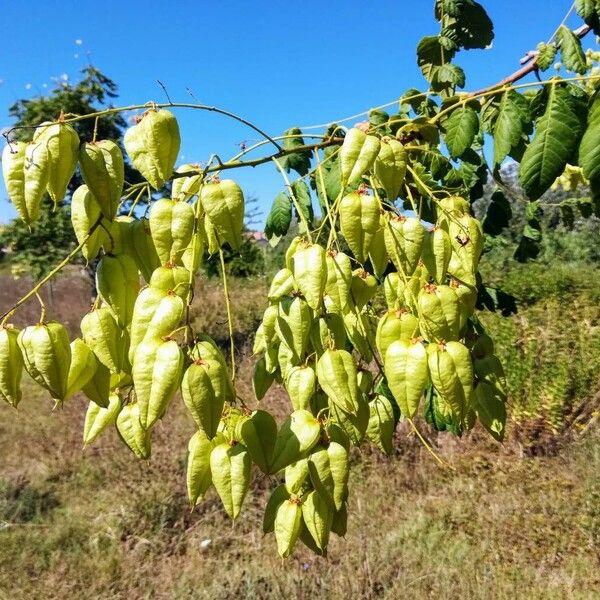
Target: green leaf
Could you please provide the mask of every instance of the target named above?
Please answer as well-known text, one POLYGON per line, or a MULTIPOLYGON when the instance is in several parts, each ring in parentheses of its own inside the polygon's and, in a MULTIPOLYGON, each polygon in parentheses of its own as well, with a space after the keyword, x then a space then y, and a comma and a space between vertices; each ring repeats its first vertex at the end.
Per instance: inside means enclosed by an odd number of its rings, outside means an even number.
POLYGON ((438 36, 426 36, 422 38, 417 47, 417 63, 427 81, 431 82, 438 67, 451 61, 454 56, 455 52, 444 49, 440 43, 438 36))
POLYGON ((581 136, 583 132, 585 115, 585 105, 580 98, 573 95, 568 87, 561 85, 557 82, 546 86, 547 102, 545 112, 536 122, 536 129, 534 137, 524 153, 520 166, 519 175, 520 182, 528 197, 534 200, 540 198, 562 172, 576 151, 581 136))
POLYGON ((449 63, 436 68, 433 73, 431 82, 433 91, 441 91, 450 88, 455 89, 456 87, 463 88, 465 84, 465 75, 463 69, 456 65, 449 63))
POLYGON ((600 35, 600 3, 596 0, 576 0, 575 5, 576 11, 586 24, 590 26, 595 34, 596 35, 600 35))
POLYGON ((494 33, 493 24, 482 5, 474 1, 469 1, 464 3, 457 26, 459 41, 459 45, 465 49, 484 49, 490 46, 494 38, 494 33))
POLYGON ((540 251, 540 244, 542 235, 541 230, 541 224, 540 220, 543 213, 538 200, 527 205, 525 217, 526 221, 519 244, 514 255, 515 259, 520 262, 526 262, 530 259, 537 257, 540 251))
POLYGON ((552 66, 556 56, 557 52, 557 47, 553 44, 547 44, 542 42, 537 45, 538 53, 536 60, 536 63, 540 70, 545 71, 552 66))
POLYGON ((492 194, 490 203, 487 209, 486 214, 482 222, 482 225, 484 233, 493 236, 498 236, 509 224, 512 214, 510 203, 502 191, 497 190, 492 194))
POLYGON ((492 312, 500 312, 503 317, 509 316, 518 312, 515 297, 497 288, 480 285, 478 287, 478 296, 476 306, 478 310, 486 309, 492 312))
POLYGON ((470 105, 462 105, 453 111, 444 123, 446 145, 452 158, 460 157, 467 149, 471 147, 479 128, 479 120, 476 112, 470 105))
MULTIPOLYGON (((302 213, 303 218, 307 221, 309 226, 312 226, 312 223, 314 215, 312 206, 312 202, 309 189, 306 183, 302 180, 298 180, 293 183, 291 187, 298 206, 302 213)), ((297 215, 300 222, 300 215, 297 215)))
POLYGON ((290 226, 292 217, 292 206, 291 201, 287 194, 281 192, 275 198, 272 204, 271 210, 266 220, 265 227, 265 235, 272 245, 276 245, 282 237, 286 235, 290 226))
POLYGON ((514 90, 507 90, 502 96, 498 106, 498 110, 493 128, 494 146, 494 157, 493 161, 494 167, 499 166, 502 162, 510 153, 513 148, 517 147, 521 140, 524 132, 524 121, 530 121, 529 107, 525 99, 514 90))
POLYGON ((559 29, 557 35, 557 40, 559 44, 563 63, 567 70, 572 71, 578 74, 585 74, 587 70, 586 58, 582 48, 581 41, 574 32, 563 24, 559 29))
MULTIPOLYGON (((309 172, 311 164, 311 153, 308 149, 303 151, 283 156, 279 160, 280 164, 288 173, 292 170, 296 171, 299 175, 304 176, 309 172)), ((286 150, 292 150, 295 148, 303 146, 305 142, 301 135, 301 130, 297 128, 292 128, 285 131, 283 135, 288 135, 295 136, 283 139, 283 148, 286 150)))
POLYGON ((587 121, 587 126, 579 147, 579 165, 582 169, 585 177, 590 180, 600 180, 600 92, 596 92, 592 99, 587 121))

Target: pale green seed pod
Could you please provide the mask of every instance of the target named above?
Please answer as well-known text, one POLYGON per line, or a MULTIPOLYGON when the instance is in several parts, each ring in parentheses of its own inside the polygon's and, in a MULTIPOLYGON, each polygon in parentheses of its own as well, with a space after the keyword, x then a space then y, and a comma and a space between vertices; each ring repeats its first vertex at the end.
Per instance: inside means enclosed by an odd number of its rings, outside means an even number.
POLYGON ((112 221, 116 214, 123 190, 124 180, 124 161, 122 153, 119 147, 115 142, 108 140, 81 144, 79 151, 80 168, 82 176, 88 187, 95 197, 97 201, 102 214, 108 221, 112 221))
POLYGON ((102 364, 112 373, 118 373, 126 370, 126 364, 127 340, 126 335, 119 327, 109 307, 101 307, 90 312, 83 317, 80 326, 84 341, 92 350, 102 364))
POLYGON ((212 484, 212 478, 210 466, 210 458, 213 448, 213 444, 204 431, 198 430, 191 438, 188 444, 188 457, 186 479, 189 503, 192 508, 202 501, 206 492, 212 484))
POLYGON ((286 558, 292 553, 299 536, 302 524, 302 517, 301 502, 297 497, 293 497, 283 501, 277 508, 274 523, 274 530, 279 554, 282 558, 286 558))
POLYGON ((316 385, 317 381, 315 372, 313 368, 309 366, 297 366, 289 369, 285 382, 285 386, 290 398, 294 410, 304 409, 309 411, 310 407, 310 401, 316 390, 316 385))
POLYGON ((294 278, 296 285, 300 292, 305 298, 308 305, 316 311, 321 304, 322 298, 327 282, 327 271, 326 256, 324 248, 316 243, 310 245, 299 245, 294 255, 293 263, 294 265, 294 278))
POLYGON ((327 349, 320 358, 317 364, 316 372, 319 384, 330 399, 343 410, 351 414, 356 414, 358 406, 358 391, 356 366, 353 358, 347 351, 327 349))
POLYGON ((189 176, 174 178, 172 185, 172 191, 171 195, 174 200, 186 202, 188 200, 199 193, 202 180, 202 176, 198 165, 188 164, 183 164, 176 169, 176 173, 189 173, 194 172, 198 174, 189 176))
POLYGON ((194 229, 195 216, 193 208, 187 203, 164 198, 157 201, 152 205, 149 218, 150 230, 159 259, 162 264, 169 262, 177 264, 181 262, 184 251, 191 242, 194 229))
POLYGON ((363 175, 372 167, 376 159, 380 149, 380 142, 379 138, 367 134, 359 128, 353 127, 347 132, 339 154, 341 181, 343 187, 358 182, 363 175))
POLYGON ((10 325, 0 326, 0 398, 7 402, 16 408, 22 397, 21 386, 21 382, 23 367, 23 357, 18 345, 18 340, 19 330, 10 325))
POLYGON ((39 219, 41 203, 45 193, 49 178, 50 168, 50 162, 47 150, 45 144, 32 143, 26 145, 25 153, 24 170, 24 203, 26 210, 26 220, 24 215, 21 215, 27 224, 39 219))
POLYGON ((144 460, 148 460, 151 454, 150 431, 143 428, 140 422, 140 413, 138 404, 135 402, 123 406, 118 415, 116 421, 116 425, 117 431, 122 440, 137 457, 144 460))
POLYGON ((168 262, 166 265, 159 267, 153 271, 152 276, 149 282, 150 287, 167 292, 174 292, 185 300, 188 295, 190 287, 190 271, 185 267, 178 266, 168 262))
POLYGON ((276 473, 303 457, 318 442, 320 434, 320 423, 309 411, 303 410, 296 410, 284 421, 277 437, 273 454, 273 460, 270 469, 271 473, 276 473))
POLYGON ((27 327, 20 332, 18 338, 18 343, 23 356, 24 366, 31 377, 40 385, 49 391, 53 398, 60 401, 65 399, 67 392, 69 371, 71 360, 71 351, 68 334, 64 326, 57 322, 51 321, 27 327))
POLYGON ((127 130, 124 136, 124 146, 134 166, 150 184, 154 189, 159 190, 172 175, 174 167, 181 144, 179 128, 176 118, 170 111, 163 109, 158 110, 150 109, 142 117, 140 122, 127 130))
POLYGON ((107 427, 116 421, 118 415, 121 410, 122 404, 121 397, 115 393, 110 395, 109 401, 107 407, 102 407, 94 402, 90 402, 86 413, 84 425, 83 440, 84 447, 94 442, 107 427))
POLYGON ((301 507, 302 517, 307 529, 319 550, 325 551, 327 547, 333 519, 333 510, 330 504, 316 491, 312 491, 303 499, 301 507))
POLYGON ((382 138, 380 150, 374 163, 374 173, 384 189, 388 200, 393 203, 399 196, 402 185, 404 181, 407 168, 407 153, 402 143, 393 138, 382 138))
POLYGON ((102 246, 106 247, 108 245, 106 232, 102 226, 98 225, 98 221, 101 217, 101 212, 99 204, 94 196, 86 185, 82 185, 73 193, 71 203, 71 220, 77 240, 80 244, 84 244, 82 248, 82 254, 87 261, 93 260, 98 254, 102 246), (90 232, 95 225, 94 231, 90 234, 90 232))
POLYGON ((96 273, 96 281, 99 296, 111 309, 121 327, 126 328, 131 323, 135 302, 140 289, 139 273, 136 265, 132 258, 125 254, 113 255, 103 255, 98 265, 96 273))
POLYGON ((243 228, 244 212, 244 195, 238 184, 231 180, 223 180, 203 185, 200 192, 200 200, 204 211, 215 229, 220 245, 226 241, 234 250, 238 250, 242 242, 241 233, 243 228))
POLYGON ((153 273, 161 264, 152 239, 148 218, 141 218, 132 222, 129 229, 130 235, 130 247, 133 258, 145 281, 149 283, 153 273))
POLYGON ((247 449, 253 462, 265 473, 269 474, 277 435, 277 425, 274 419, 268 412, 261 410, 254 410, 250 417, 241 422, 239 429, 240 437, 247 449))
POLYGON ((76 338, 71 344, 71 362, 68 377, 67 392, 65 398, 66 400, 82 389, 91 380, 95 373, 97 368, 98 362, 93 352, 85 343, 82 339, 76 338))
POLYGON ((234 520, 238 517, 250 484, 251 476, 251 461, 249 453, 243 444, 230 445, 229 443, 221 443, 212 450, 210 457, 210 465, 214 486, 222 501, 227 514, 234 520))

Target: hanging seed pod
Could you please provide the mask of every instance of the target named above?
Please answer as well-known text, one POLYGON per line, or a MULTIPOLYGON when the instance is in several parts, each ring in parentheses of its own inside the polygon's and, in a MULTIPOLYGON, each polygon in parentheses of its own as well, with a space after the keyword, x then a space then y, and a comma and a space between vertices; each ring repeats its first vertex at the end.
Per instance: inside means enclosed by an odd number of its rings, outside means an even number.
POLYGON ((384 137, 381 141, 381 146, 374 164, 374 172, 386 193, 386 197, 390 202, 394 202, 398 198, 406 173, 408 156, 403 144, 396 139, 384 137))
POLYGON ((322 298, 327 282, 327 273, 326 256, 324 248, 316 243, 309 245, 300 245, 294 255, 294 280, 298 289, 305 299, 308 305, 316 311, 321 304, 322 298))
POLYGON ((172 184, 172 191, 171 195, 174 200, 185 202, 199 193, 203 178, 199 165, 189 164, 183 164, 176 169, 176 173, 180 174, 187 173, 198 173, 195 175, 190 175, 183 177, 174 178, 172 184))
POLYGON ((67 388, 65 399, 69 398, 82 389, 93 377, 97 369, 98 361, 91 349, 85 343, 82 339, 78 338, 70 343, 71 351, 71 359, 68 377, 67 388))
POLYGON ((80 326, 84 341, 94 353, 102 364, 112 373, 118 373, 126 370, 126 361, 125 361, 127 341, 124 333, 119 327, 109 308, 101 307, 90 312, 83 317, 80 326))
POLYGON ((187 203, 164 198, 154 202, 150 211, 149 224, 152 237, 160 262, 164 264, 169 262, 176 264, 180 263, 185 250, 191 242, 194 229, 195 216, 193 208, 187 203))
POLYGON ((376 197, 360 192, 352 192, 341 199, 339 210, 340 230, 354 256, 359 263, 366 263, 372 241, 380 226, 380 204, 376 197))
POLYGON ((426 341, 433 342, 449 341, 458 339, 460 323, 459 306, 458 296, 450 286, 429 284, 423 287, 419 293, 418 298, 419 328, 426 341))
POLYGON ((109 221, 113 221, 121 198, 124 182, 124 161, 122 153, 119 147, 115 142, 108 140, 81 144, 79 151, 79 158, 82 177, 97 201, 102 215, 109 221))
POLYGON ((308 366, 298 366, 290 368, 285 381, 285 386, 290 398, 294 410, 302 409, 306 410, 310 410, 310 402, 312 397, 316 390, 316 374, 312 367, 308 366))
POLYGON ((131 322, 136 299, 140 289, 139 274, 136 263, 126 254, 114 255, 105 254, 99 262, 96 273, 96 282, 99 296, 112 310, 121 328, 127 328, 131 322))
POLYGON ((130 234, 132 255, 135 262, 145 281, 150 282, 153 273, 161 264, 152 238, 148 219, 142 218, 132 222, 130 226, 130 234))
POLYGON ((94 442, 108 426, 115 422, 122 407, 122 401, 118 394, 114 393, 110 395, 108 405, 105 407, 98 406, 95 402, 90 402, 87 410, 84 424, 83 441, 85 447, 94 442))
POLYGON ((276 473, 303 457, 318 441, 320 434, 320 423, 311 413, 305 410, 296 410, 283 423, 277 437, 273 454, 273 460, 270 467, 270 473, 276 473))
POLYGON ((320 358, 317 364, 316 372, 319 384, 330 399, 343 410, 351 414, 356 414, 358 407, 358 392, 356 366, 351 354, 344 350, 335 350, 327 349, 320 358))
POLYGON ((82 185, 73 193, 71 203, 71 220, 76 237, 79 244, 84 244, 81 251, 83 256, 88 262, 96 258, 99 252, 101 247, 107 245, 107 235, 102 226, 98 225, 98 221, 101 217, 101 212, 100 207, 96 199, 86 185, 82 185))
POLYGON ((21 387, 21 382, 23 367, 23 357, 18 345, 18 341, 19 330, 10 325, 0 325, 0 398, 16 408, 22 397, 21 387))
POLYGON ((339 153, 340 170, 342 187, 353 184, 359 181, 364 174, 372 167, 376 159, 380 149, 380 139, 371 135, 367 135, 362 129, 355 127, 348 130, 339 153))
POLYGON ((153 272, 149 282, 150 287, 167 293, 173 292, 186 301, 190 288, 190 272, 187 268, 176 265, 172 263, 166 263, 165 265, 157 268, 153 272))
POLYGON ((290 499, 290 494, 283 483, 274 489, 270 496, 266 506, 263 518, 263 533, 266 534, 274 531, 275 520, 278 507, 285 501, 290 499))
POLYGON ((303 521, 311 537, 319 550, 325 551, 327 547, 333 519, 333 510, 329 503, 325 501, 317 491, 312 491, 303 500, 301 507, 303 521))
POLYGON ((138 404, 135 402, 123 406, 116 419, 116 425, 117 431, 122 440, 139 459, 148 460, 151 454, 150 431, 143 428, 140 422, 140 413, 138 404))
POLYGON ((277 333, 281 341, 292 351, 294 359, 297 364, 303 359, 307 345, 310 332, 312 317, 310 308, 305 300, 299 297, 292 298, 286 298, 279 303, 279 309, 276 324, 277 333))
POLYGON ((327 279, 326 283, 325 292, 333 302, 336 309, 341 312, 347 307, 350 296, 350 290, 352 279, 352 268, 350 259, 344 252, 328 252, 326 256, 327 279))
POLYGON ((270 473, 270 469, 277 436, 277 425, 274 419, 268 412, 261 410, 255 410, 248 419, 244 420, 240 428, 240 435, 242 440, 248 451, 253 462, 266 474, 270 473))
POLYGON ((366 435, 369 440, 373 443, 385 454, 389 457, 393 452, 393 437, 395 426, 394 414, 392 404, 385 396, 377 395, 369 404, 370 415, 366 435))
POLYGON ((234 520, 238 517, 250 484, 251 476, 251 461, 250 456, 245 446, 239 443, 232 446, 228 443, 221 443, 213 448, 210 457, 210 465, 213 483, 218 494, 228 515, 234 520))
POLYGON ((406 277, 410 276, 415 270, 421 255, 425 230, 420 220, 412 217, 393 217, 388 220, 388 224, 384 231, 385 246, 390 257, 396 269, 406 277))
POLYGON ((142 117, 139 123, 128 129, 124 136, 124 146, 134 166, 150 184, 155 190, 159 190, 172 175, 174 167, 181 144, 179 128, 176 118, 170 111, 163 109, 158 110, 150 109, 142 117))
POLYGON ((384 230, 385 224, 381 225, 384 216, 380 220, 380 227, 373 236, 369 248, 369 257, 375 274, 378 278, 382 278, 388 266, 390 260, 385 245, 385 239, 384 230))
POLYGON ((432 230, 426 232, 422 250, 422 260, 427 270, 437 284, 444 284, 452 252, 452 245, 448 233, 442 228, 436 227, 432 230))
POLYGON ((213 444, 204 431, 199 430, 191 437, 188 446, 187 477, 186 475, 188 495, 191 508, 194 508, 199 502, 203 500, 206 492, 212 484, 212 478, 210 466, 210 458, 213 448, 213 444))
POLYGON ((241 234, 243 228, 244 210, 244 197, 241 188, 233 180, 223 180, 203 185, 200 194, 200 200, 204 211, 215 229, 220 245, 226 241, 235 250, 239 250, 242 241, 241 234))
POLYGON ((382 359, 385 357, 387 349, 395 340, 408 340, 418 337, 419 333, 419 321, 414 315, 404 309, 399 310, 392 310, 383 315, 378 324, 376 336, 376 345, 382 359))
POLYGON ((363 269, 361 268, 354 271, 353 272, 350 294, 352 300, 357 309, 362 310, 371 300, 377 292, 378 288, 378 283, 375 277, 363 269))
POLYGON ((301 501, 294 496, 279 504, 276 510, 274 522, 274 529, 277 545, 279 555, 283 558, 288 557, 292 552, 299 537, 302 524, 302 518, 301 501))
POLYGON ((269 301, 276 302, 291 294, 294 290, 295 283, 293 273, 289 269, 285 268, 277 272, 273 278, 267 295, 269 301))

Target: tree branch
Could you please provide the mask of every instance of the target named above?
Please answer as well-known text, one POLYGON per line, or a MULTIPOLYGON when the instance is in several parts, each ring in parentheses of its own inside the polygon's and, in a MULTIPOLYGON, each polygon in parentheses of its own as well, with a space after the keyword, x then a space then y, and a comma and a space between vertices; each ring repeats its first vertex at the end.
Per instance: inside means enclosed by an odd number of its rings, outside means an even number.
MULTIPOLYGON (((524 57, 520 61, 524 66, 495 84, 470 93, 469 96, 478 96, 493 90, 513 83, 523 78, 537 69, 537 58, 538 52, 533 50, 526 53, 524 57)), ((587 25, 583 25, 572 32, 580 39, 586 36, 591 31, 591 27, 587 25)))

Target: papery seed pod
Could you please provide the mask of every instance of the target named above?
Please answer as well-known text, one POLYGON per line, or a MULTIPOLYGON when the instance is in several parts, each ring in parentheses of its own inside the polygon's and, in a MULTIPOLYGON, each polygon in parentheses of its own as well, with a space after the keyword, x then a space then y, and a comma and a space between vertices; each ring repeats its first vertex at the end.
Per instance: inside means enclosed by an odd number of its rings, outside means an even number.
POLYGON ((359 446, 364 438, 368 424, 369 418, 369 407, 363 395, 359 394, 358 406, 355 415, 347 412, 340 408, 329 399, 329 411, 332 422, 340 427, 340 428, 353 445, 359 446))
POLYGON ((279 555, 283 558, 288 557, 292 552, 299 537, 302 523, 302 513, 300 501, 297 498, 293 497, 283 501, 277 508, 274 523, 274 529, 279 555))
POLYGON ((202 501, 206 492, 212 484, 212 476, 210 466, 210 458, 213 448, 213 444, 209 438, 203 430, 198 430, 191 438, 188 444, 187 477, 186 475, 188 498, 192 508, 202 501))
POLYGON ((231 445, 227 443, 223 443, 214 447, 210 456, 210 465, 213 483, 227 513, 234 520, 238 517, 244 500, 250 484, 251 476, 251 459, 246 447, 242 444, 231 445))
POLYGON ((273 454, 273 460, 270 469, 271 473, 276 473, 304 456, 318 441, 320 434, 320 423, 311 413, 305 410, 296 410, 283 423, 277 437, 273 454))
POLYGON ((298 289, 305 299, 308 305, 316 311, 321 304, 322 298, 327 282, 327 273, 326 256, 324 248, 316 243, 311 245, 299 245, 294 256, 294 280, 298 289))
POLYGON ((112 373, 118 373, 126 369, 127 336, 119 327, 110 309, 106 307, 101 307, 86 314, 83 318, 80 326, 84 341, 92 350, 102 364, 112 373))
POLYGON ((151 455, 150 431, 143 428, 140 422, 140 413, 138 404, 135 402, 123 406, 116 419, 116 425, 117 431, 122 440, 137 457, 144 460, 148 460, 151 455))
POLYGON ((417 266, 422 250, 423 242, 425 234, 425 230, 419 219, 412 217, 393 217, 388 220, 387 226, 384 230, 385 245, 390 258, 400 273, 407 277, 413 274, 417 266))
POLYGON ((325 290, 326 294, 331 298, 335 307, 338 311, 342 311, 347 307, 350 296, 350 290, 352 279, 352 268, 350 259, 344 252, 336 252, 335 254, 327 253, 326 257, 327 279, 325 290))
MULTIPOLYGON (((349 456, 348 447, 334 440, 328 429, 328 434, 330 441, 327 447, 327 451, 329 459, 329 463, 333 485, 333 491, 332 495, 335 509, 340 511, 348 495, 349 463, 349 456)), ((339 435, 346 435, 341 428, 339 435)), ((346 436, 345 442, 350 443, 346 436)), ((335 427, 339 427, 335 424, 331 424, 335 427)))
POLYGON ((196 173, 198 174, 174 178, 172 184, 172 191, 171 195, 174 200, 186 202, 188 200, 199 193, 202 182, 202 176, 198 165, 188 164, 183 164, 178 167, 175 172, 179 174, 188 173, 196 173))
POLYGON ((238 250, 242 242, 241 233, 243 228, 244 210, 244 197, 241 188, 233 180, 223 180, 203 185, 200 192, 200 199, 203 209, 214 227, 220 244, 227 242, 234 250, 238 250))
POLYGON ((16 408, 22 397, 21 386, 21 382, 23 367, 23 357, 18 344, 18 340, 19 330, 10 325, 0 325, 0 398, 16 408))
POLYGON ((190 285, 190 272, 186 267, 178 266, 172 263, 168 263, 155 269, 153 272, 149 282, 150 287, 167 293, 174 292, 183 299, 186 300, 189 293, 190 285))
POLYGON ((381 146, 374 163, 374 172, 385 191, 386 197, 390 202, 394 202, 398 198, 406 173, 408 156, 403 144, 396 139, 384 137, 381 141, 381 146))
POLYGON ((370 416, 366 434, 369 440, 373 443, 383 452, 389 456, 393 453, 393 437, 395 426, 394 414, 392 404, 385 396, 377 395, 369 404, 370 416))
POLYGON ((68 124, 62 123, 55 123, 41 128, 36 131, 35 142, 44 146, 47 151, 49 168, 46 188, 56 206, 64 199, 68 185, 75 171, 78 159, 79 143, 79 138, 76 131, 68 124))
POLYGON ((150 109, 144 114, 139 122, 124 133, 124 146, 134 166, 150 184, 154 189, 159 190, 171 176, 181 144, 179 128, 176 118, 170 111, 163 109, 158 110, 150 109))
POLYGON ((277 333, 282 342, 292 351, 296 362, 300 362, 303 359, 309 337, 312 318, 311 310, 304 298, 296 297, 294 298, 286 298, 279 303, 279 308, 276 326, 277 333))
POLYGON ((129 326, 132 319, 134 307, 140 288, 139 273, 136 265, 132 258, 125 254, 113 255, 105 254, 99 262, 96 273, 96 283, 99 296, 111 309, 122 329, 129 326))
POLYGON ((376 197, 358 192, 352 192, 342 198, 339 208, 340 229, 354 256, 359 263, 366 263, 372 241, 380 226, 380 204, 376 197))
MULTIPOLYGON (((386 271, 390 261, 385 244, 384 225, 380 225, 380 227, 373 236, 369 248, 369 256, 375 275, 379 278, 383 277, 386 271)), ((380 219, 380 224, 383 220, 384 218, 380 219)))
POLYGON ((450 286, 429 284, 423 287, 419 293, 418 298, 419 328, 424 338, 430 342, 452 341, 458 339, 460 325, 459 304, 457 295, 450 286))
POLYGON ((423 262, 429 273, 437 284, 444 284, 452 252, 452 245, 448 233, 442 228, 436 227, 432 230, 426 232, 422 250, 422 256, 423 262))
POLYGON ((316 389, 316 375, 314 369, 309 366, 296 366, 289 369, 285 382, 285 386, 290 398, 294 410, 304 409, 309 411, 310 407, 310 401, 316 389))
POLYGON ((71 201, 71 220, 76 237, 79 244, 84 244, 81 251, 86 261, 90 261, 97 257, 101 247, 107 245, 107 235, 103 227, 97 223, 101 217, 101 211, 96 199, 86 185, 82 185, 73 193, 71 201))
POLYGON ((392 310, 383 315, 378 324, 376 336, 376 342, 377 348, 382 359, 384 358, 388 347, 393 342, 397 340, 409 340, 419 336, 419 321, 412 313, 402 310, 392 310))
POLYGON ((276 302, 289 295, 293 292, 295 283, 293 273, 289 269, 285 268, 276 273, 273 278, 267 295, 269 300, 272 302, 276 302))
POLYGON ((265 509, 263 520, 263 533, 265 534, 273 532, 278 507, 285 501, 290 499, 290 494, 283 483, 274 489, 270 496, 265 509))
POLYGON ((25 142, 17 141, 12 141, 4 147, 2 155, 2 167, 5 186, 10 199, 22 220, 29 225, 39 216, 39 206, 45 185, 41 186, 42 192, 39 196, 32 196, 31 194, 27 197, 25 191, 25 173, 26 151, 28 146, 25 142))
POLYGON ((131 222, 129 230, 131 243, 130 247, 132 254, 134 260, 145 281, 150 282, 153 273, 161 264, 152 238, 148 219, 142 218, 131 222))
POLYGON ((255 362, 253 373, 252 383, 255 396, 258 401, 262 400, 275 380, 275 374, 271 373, 267 370, 266 361, 264 357, 255 362))
POLYGON ((82 177, 97 201, 102 215, 109 221, 113 221, 121 198, 124 182, 124 161, 122 153, 118 145, 109 139, 82 144, 79 150, 79 158, 82 177))
POLYGON ((327 503, 317 491, 311 491, 303 500, 301 507, 303 520, 306 527, 316 545, 321 551, 325 551, 327 547, 333 519, 333 510, 329 503, 327 503))
POLYGON ((68 399, 83 388, 93 377, 97 369, 98 361, 92 350, 88 347, 82 339, 77 338, 70 343, 71 351, 71 359, 68 377, 67 387, 67 391, 64 399, 68 399))
POLYGON ((341 181, 343 187, 358 182, 363 175, 372 167, 379 152, 380 148, 380 139, 374 136, 368 135, 361 129, 355 127, 348 130, 345 137, 339 153, 341 181))
POLYGON ((264 473, 269 473, 274 451, 277 434, 277 425, 274 419, 268 412, 261 410, 256 410, 240 425, 240 436, 249 453, 252 460, 264 473))
POLYGON ((363 269, 354 270, 353 274, 350 292, 350 296, 357 309, 362 310, 371 300, 377 292, 378 288, 378 283, 375 277, 363 269))
POLYGON ((316 371, 319 384, 332 401, 343 410, 351 414, 356 414, 358 406, 358 397, 357 376, 355 363, 350 353, 344 350, 328 350, 319 358, 316 371))
POLYGON ((177 264, 181 263, 182 257, 185 250, 191 242, 194 229, 195 216, 193 208, 189 204, 165 198, 163 198, 153 203, 150 211, 149 222, 152 237, 161 265, 170 262, 177 264))
POLYGON ((25 152, 24 169, 24 205, 25 209, 21 215, 23 219, 28 225, 39 218, 41 203, 45 193, 49 178, 50 168, 50 163, 47 150, 45 144, 31 143, 26 146, 25 152))
POLYGON ((103 408, 94 402, 90 402, 87 409, 84 426, 83 439, 84 447, 94 442, 107 427, 116 421, 118 415, 122 407, 122 401, 118 394, 114 393, 110 395, 108 406, 103 408))

